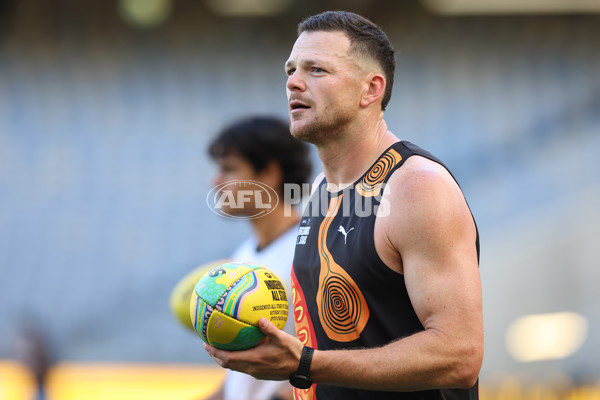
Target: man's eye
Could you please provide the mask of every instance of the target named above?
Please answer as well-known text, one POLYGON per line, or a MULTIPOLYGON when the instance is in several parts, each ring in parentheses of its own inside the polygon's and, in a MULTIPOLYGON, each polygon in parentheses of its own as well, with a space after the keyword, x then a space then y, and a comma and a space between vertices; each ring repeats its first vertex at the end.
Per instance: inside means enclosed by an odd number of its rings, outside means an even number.
POLYGON ((289 76, 293 75, 293 74, 295 71, 295 69, 288 69, 286 72, 287 76, 289 76))
POLYGON ((326 72, 322 69, 323 68, 315 67, 313 69, 314 72, 319 73, 326 72))

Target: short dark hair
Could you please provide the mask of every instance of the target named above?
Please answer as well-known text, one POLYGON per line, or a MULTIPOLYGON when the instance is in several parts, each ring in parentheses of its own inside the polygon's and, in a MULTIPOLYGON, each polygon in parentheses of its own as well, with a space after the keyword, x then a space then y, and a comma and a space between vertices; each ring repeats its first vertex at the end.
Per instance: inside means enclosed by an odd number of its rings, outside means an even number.
POLYGON ((383 70, 386 80, 386 87, 382 102, 382 110, 385 110, 390 100, 393 85, 395 68, 396 64, 395 59, 394 50, 387 36, 380 27, 364 17, 354 13, 345 11, 328 11, 309 17, 300 23, 297 30, 298 37, 302 32, 321 31, 341 31, 350 39, 350 51, 369 56, 380 64, 383 70))
POLYGON ((281 190, 284 184, 295 184, 299 185, 309 182, 312 169, 309 148, 307 144, 295 138, 291 134, 287 123, 274 117, 260 116, 254 116, 241 119, 223 129, 213 140, 209 147, 209 154, 214 160, 233 154, 240 156, 249 162, 256 172, 261 172, 271 161, 275 161, 281 168, 283 175, 281 190))

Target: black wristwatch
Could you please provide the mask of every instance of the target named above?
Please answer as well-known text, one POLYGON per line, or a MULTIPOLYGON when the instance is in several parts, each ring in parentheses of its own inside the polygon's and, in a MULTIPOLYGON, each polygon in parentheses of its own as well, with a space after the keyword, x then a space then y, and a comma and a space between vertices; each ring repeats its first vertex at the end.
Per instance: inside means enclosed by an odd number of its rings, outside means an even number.
POLYGON ((302 352, 299 364, 298 370, 291 375, 289 379, 290 384, 295 387, 301 389, 309 389, 312 385, 312 380, 309 376, 309 371, 314 351, 314 349, 308 346, 304 346, 302 352))

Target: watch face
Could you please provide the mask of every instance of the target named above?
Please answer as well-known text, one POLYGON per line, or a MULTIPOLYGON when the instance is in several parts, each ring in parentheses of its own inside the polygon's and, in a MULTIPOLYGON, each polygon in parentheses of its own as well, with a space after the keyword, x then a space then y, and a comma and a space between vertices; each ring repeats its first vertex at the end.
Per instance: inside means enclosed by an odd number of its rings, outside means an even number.
POLYGON ((289 380, 291 385, 297 388, 303 389, 307 389, 311 387, 312 383, 311 379, 305 376, 301 375, 292 375, 289 380))

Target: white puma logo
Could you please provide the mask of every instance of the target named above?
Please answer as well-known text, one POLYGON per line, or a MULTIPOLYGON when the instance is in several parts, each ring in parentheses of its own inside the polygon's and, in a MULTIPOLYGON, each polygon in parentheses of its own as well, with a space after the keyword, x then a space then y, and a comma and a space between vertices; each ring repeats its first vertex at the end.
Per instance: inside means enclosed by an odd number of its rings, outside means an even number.
POLYGON ((346 245, 346 241, 348 233, 354 229, 354 227, 351 228, 346 232, 345 228, 342 226, 341 225, 338 229, 338 232, 341 232, 344 236, 344 242, 346 245))

